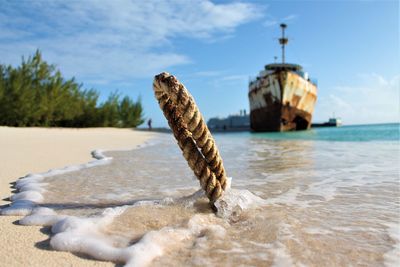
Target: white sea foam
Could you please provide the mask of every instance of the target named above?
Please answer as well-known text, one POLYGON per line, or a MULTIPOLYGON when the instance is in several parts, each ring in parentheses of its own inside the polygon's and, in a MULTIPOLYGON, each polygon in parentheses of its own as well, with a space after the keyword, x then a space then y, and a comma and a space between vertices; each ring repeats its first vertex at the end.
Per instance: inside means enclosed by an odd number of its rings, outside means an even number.
POLYGON ((201 243, 201 238, 205 239, 209 236, 214 236, 220 238, 224 238, 226 231, 222 226, 212 224, 213 215, 195 215, 189 221, 187 227, 178 227, 180 228, 166 227, 159 229, 161 230, 147 232, 139 241, 128 247, 114 247, 112 238, 107 237, 100 231, 111 223, 115 217, 121 214, 128 206, 116 208, 108 208, 100 217, 80 218, 72 216, 68 216, 57 221, 52 227, 52 231, 55 235, 51 239, 50 243, 53 248, 57 250, 83 253, 94 257, 97 259, 123 263, 127 266, 146 266, 155 258, 163 255, 165 251, 173 247, 180 247, 183 240, 199 238, 197 243, 201 243), (202 233, 206 235, 199 235, 202 233))
POLYGON ((277 241, 276 242, 272 244, 271 249, 273 251, 274 257, 274 261, 272 266, 277 267, 283 267, 290 266, 294 266, 294 263, 292 258, 288 252, 286 248, 281 242, 277 241))
MULTIPOLYGON (((0 209, 0 215, 26 215, 31 214, 37 204, 43 202, 43 194, 46 190, 47 183, 42 182, 46 177, 50 177, 93 167, 110 163, 113 157, 106 157, 104 154, 105 150, 95 150, 90 153, 95 160, 83 164, 66 166, 58 169, 52 169, 43 173, 33 174, 29 174, 17 181, 15 187, 19 192, 9 197, 12 202, 7 208, 0 209)), ((154 145, 160 142, 159 140, 150 140, 136 146, 136 149, 154 145)), ((131 148, 126 150, 132 150, 131 148)))
MULTIPOLYGON (((38 192, 42 194, 42 193, 46 192, 46 191, 45 187, 49 184, 45 183, 41 183, 37 182, 39 183, 31 183, 21 184, 17 187, 20 192, 27 191, 33 191, 38 192)), ((13 199, 13 197, 10 198, 13 199)))
POLYGON ((329 230, 318 227, 310 228, 312 227, 306 227, 308 228, 304 228, 304 232, 309 233, 307 234, 318 235, 326 235, 333 234, 333 232, 329 230))
POLYGON ((156 257, 163 255, 167 249, 171 247, 178 249, 183 246, 182 241, 190 239, 205 239, 209 235, 216 235, 222 238, 225 234, 225 230, 223 227, 210 224, 210 218, 214 215, 194 215, 190 220, 187 228, 177 228, 165 227, 157 231, 151 231, 145 234, 139 242, 125 249, 128 253, 129 257, 126 262, 126 266, 144 266, 149 264, 156 257), (205 236, 199 237, 200 233, 204 233, 205 236))
POLYGON ((51 239, 50 244, 54 249, 63 251, 78 252, 85 253, 99 259, 113 261, 117 261, 121 258, 120 251, 112 246, 111 240, 107 239, 102 235, 101 235, 99 230, 112 222, 112 218, 117 215, 110 213, 102 215, 102 217, 80 218, 72 216, 68 216, 54 223, 52 227, 52 231, 55 235, 51 239))
POLYGON ((92 156, 97 160, 84 163, 84 164, 67 166, 59 169, 53 169, 43 173, 35 174, 29 174, 24 177, 20 179, 16 182, 16 188, 19 192, 11 196, 10 198, 12 202, 9 207, 3 208, 0 212, 3 215, 27 215, 31 213, 37 203, 41 203, 43 200, 43 194, 46 190, 45 187, 47 184, 42 182, 44 178, 62 174, 96 166, 107 164, 113 159, 104 155, 102 150, 96 150, 92 152, 92 156))
POLYGON ((273 251, 274 259, 273 266, 277 267, 290 266, 305 266, 298 262, 294 263, 293 259, 287 247, 286 246, 284 241, 287 240, 295 241, 299 244, 302 244, 301 243, 291 230, 291 226, 289 224, 285 223, 281 223, 279 226, 278 235, 278 240, 277 240, 271 244, 270 243, 271 249, 272 253, 273 251))
POLYGON ((400 256, 400 226, 399 222, 395 223, 389 223, 389 222, 384 224, 387 226, 387 233, 388 233, 390 237, 394 242, 393 248, 384 254, 384 260, 385 266, 399 266, 400 256))
POLYGON ((62 215, 58 215, 54 210, 49 208, 40 207, 38 208, 34 208, 30 215, 28 215, 23 218, 19 220, 19 224, 24 225, 32 225, 47 226, 51 226, 60 220, 67 217, 68 216, 62 215))
POLYGON ((273 198, 268 198, 270 199, 265 200, 265 204, 274 205, 286 205, 290 206, 295 205, 301 208, 306 208, 310 206, 310 201, 298 200, 298 197, 302 195, 302 191, 299 186, 294 188, 292 188, 285 192, 273 198))
POLYGON ((225 192, 223 196, 215 202, 215 206, 217 209, 217 216, 224 218, 235 217, 239 215, 245 210, 266 204, 265 200, 253 194, 247 190, 240 190, 236 189, 228 188, 225 192))
POLYGON ((27 225, 45 225, 52 226, 51 229, 54 235, 50 241, 50 246, 56 250, 75 252, 87 254, 97 259, 123 263, 127 266, 146 266, 155 258, 163 255, 166 251, 172 247, 179 249, 183 240, 194 239, 194 243, 200 245, 205 243, 209 237, 223 239, 226 234, 225 228, 212 222, 215 218, 214 214, 202 215, 203 214, 194 215, 188 222, 186 227, 164 227, 159 230, 147 232, 139 241, 132 245, 127 247, 115 247, 113 238, 102 233, 102 230, 112 223, 115 218, 120 215, 128 208, 146 205, 169 205, 178 203, 183 206, 192 207, 194 203, 200 198, 204 197, 204 192, 200 190, 189 196, 174 199, 169 197, 159 200, 150 200, 138 201, 133 205, 106 209, 101 215, 87 218, 87 217, 82 218, 74 216, 58 215, 53 209, 41 207, 33 209, 29 215, 20 220, 20 224, 27 225))
POLYGON ((35 203, 31 201, 27 200, 16 200, 8 207, 4 208, 0 210, 1 215, 8 215, 13 216, 11 215, 19 216, 26 215, 31 213, 35 205, 35 203))

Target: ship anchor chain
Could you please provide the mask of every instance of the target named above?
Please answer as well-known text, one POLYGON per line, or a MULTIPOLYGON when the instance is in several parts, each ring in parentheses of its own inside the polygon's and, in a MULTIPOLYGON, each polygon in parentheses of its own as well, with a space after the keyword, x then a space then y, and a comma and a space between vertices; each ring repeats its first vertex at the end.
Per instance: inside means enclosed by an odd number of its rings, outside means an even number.
POLYGON ((212 136, 193 98, 183 84, 179 82, 177 78, 165 72, 155 76, 153 84, 154 93, 159 105, 165 116, 176 140, 189 166, 193 171, 200 183, 201 187, 205 192, 212 205, 220 198, 227 187, 227 179, 225 170, 218 149, 212 136))

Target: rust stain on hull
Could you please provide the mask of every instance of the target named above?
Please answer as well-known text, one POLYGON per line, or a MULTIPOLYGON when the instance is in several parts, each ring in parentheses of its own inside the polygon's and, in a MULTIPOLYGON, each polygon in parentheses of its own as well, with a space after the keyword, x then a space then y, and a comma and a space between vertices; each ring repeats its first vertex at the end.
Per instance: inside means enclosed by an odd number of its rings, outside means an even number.
POLYGON ((312 115, 311 114, 298 109, 294 107, 284 106, 278 104, 273 108, 268 107, 254 110, 250 113, 251 126, 252 130, 257 131, 282 131, 301 130, 305 130, 310 128, 312 115))
POLYGON ((304 130, 309 129, 311 125, 312 115, 317 97, 317 90, 316 86, 296 73, 288 71, 277 71, 261 78, 256 86, 250 89, 249 95, 250 105, 250 118, 252 131, 281 131, 304 130))

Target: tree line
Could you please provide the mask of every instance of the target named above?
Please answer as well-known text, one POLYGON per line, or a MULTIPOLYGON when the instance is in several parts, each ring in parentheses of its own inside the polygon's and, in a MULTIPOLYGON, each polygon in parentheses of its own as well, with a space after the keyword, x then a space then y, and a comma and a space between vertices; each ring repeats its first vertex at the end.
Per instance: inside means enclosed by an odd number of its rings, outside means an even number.
POLYGON ((56 67, 45 62, 38 49, 35 54, 26 60, 23 58, 20 66, 15 67, 0 64, 0 125, 13 126, 76 127, 135 127, 143 123, 144 117, 140 96, 135 102, 128 95, 122 98, 117 92, 111 93, 105 102, 99 104, 99 92, 94 89, 83 89, 81 84, 77 83, 74 78, 68 80, 62 77, 61 72, 56 67))

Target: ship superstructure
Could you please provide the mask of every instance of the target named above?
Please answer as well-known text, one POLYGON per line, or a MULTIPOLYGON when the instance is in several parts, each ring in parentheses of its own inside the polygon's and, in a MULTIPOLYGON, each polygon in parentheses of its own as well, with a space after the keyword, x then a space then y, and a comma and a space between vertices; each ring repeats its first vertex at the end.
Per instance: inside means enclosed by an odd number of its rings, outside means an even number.
POLYGON ((317 87, 316 82, 311 81, 307 74, 300 65, 285 63, 285 45, 289 42, 285 35, 286 24, 281 24, 282 36, 279 40, 282 47, 282 63, 267 64, 264 70, 262 70, 256 78, 249 83, 250 121, 252 130, 257 131, 278 131, 305 130, 310 128, 312 116, 317 96, 317 87))

